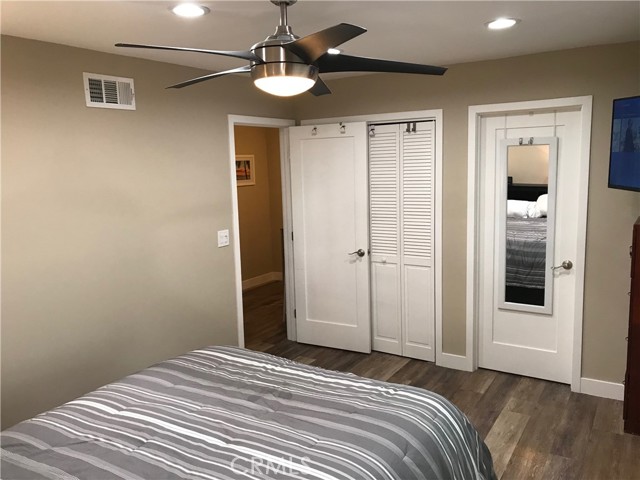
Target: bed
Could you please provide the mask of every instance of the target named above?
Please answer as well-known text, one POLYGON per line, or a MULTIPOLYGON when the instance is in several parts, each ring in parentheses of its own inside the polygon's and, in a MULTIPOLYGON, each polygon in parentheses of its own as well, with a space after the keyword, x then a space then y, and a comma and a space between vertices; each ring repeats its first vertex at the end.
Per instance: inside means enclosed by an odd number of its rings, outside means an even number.
POLYGON ((508 183, 508 199, 506 227, 506 243, 505 300, 508 302, 544 306, 546 266, 546 247, 547 235, 546 198, 548 190, 547 185, 523 184, 508 183), (544 195, 544 212, 541 213, 538 203, 544 195))
POLYGON ((466 417, 450 402, 434 393, 419 388, 376 381, 345 373, 329 371, 262 353, 233 347, 209 347, 163 362, 12 427, 2 433, 2 479, 159 479, 178 478, 219 479, 254 478, 355 479, 495 479, 490 452, 466 417))
POLYGON ((507 218, 506 261, 506 285, 527 288, 544 289, 545 285, 546 265, 546 254, 547 220, 545 216, 540 218, 507 218))

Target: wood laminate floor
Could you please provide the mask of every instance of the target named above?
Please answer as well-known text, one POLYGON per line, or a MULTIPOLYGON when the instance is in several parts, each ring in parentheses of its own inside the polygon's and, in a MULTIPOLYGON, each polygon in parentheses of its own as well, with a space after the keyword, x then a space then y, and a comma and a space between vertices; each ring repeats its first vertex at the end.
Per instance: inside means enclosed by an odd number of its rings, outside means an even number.
POLYGON ((623 433, 622 402, 571 392, 567 385, 482 369, 469 373, 436 366, 432 363, 376 352, 369 355, 301 344, 287 340, 283 312, 283 282, 275 282, 244 293, 245 341, 247 347, 323 368, 354 373, 365 377, 424 388, 439 393, 453 402, 467 415, 491 450, 497 475, 502 479, 587 479, 622 480, 640 479, 640 437, 623 433))

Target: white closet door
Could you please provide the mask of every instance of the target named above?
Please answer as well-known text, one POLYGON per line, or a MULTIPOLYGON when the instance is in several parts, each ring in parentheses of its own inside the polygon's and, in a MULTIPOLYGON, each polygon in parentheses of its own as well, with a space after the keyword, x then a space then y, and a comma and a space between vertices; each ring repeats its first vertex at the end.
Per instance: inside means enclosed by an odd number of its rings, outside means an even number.
POLYGON ((434 335, 435 304, 433 254, 434 192, 434 122, 423 122, 409 125, 405 124, 374 126, 375 135, 370 137, 369 150, 370 172, 370 192, 373 340, 374 350, 431 361, 435 360, 434 335))
POLYGON ((430 361, 435 360, 434 330, 435 308, 433 250, 434 200, 434 122, 424 122, 412 125, 411 131, 402 130, 401 171, 401 221, 402 225, 401 262, 402 319, 403 345, 403 355, 430 361))
POLYGON ((374 127, 375 135, 369 138, 370 201, 371 271, 373 346, 374 350, 398 355, 402 355, 401 312, 401 303, 399 254, 400 240, 399 180, 400 138, 398 125, 384 125, 374 127))
POLYGON ((367 353, 371 351, 369 268, 366 252, 369 235, 367 219, 367 131, 365 122, 343 124, 296 127, 289 128, 291 172, 293 241, 295 276, 295 294, 297 337, 299 342, 367 353))

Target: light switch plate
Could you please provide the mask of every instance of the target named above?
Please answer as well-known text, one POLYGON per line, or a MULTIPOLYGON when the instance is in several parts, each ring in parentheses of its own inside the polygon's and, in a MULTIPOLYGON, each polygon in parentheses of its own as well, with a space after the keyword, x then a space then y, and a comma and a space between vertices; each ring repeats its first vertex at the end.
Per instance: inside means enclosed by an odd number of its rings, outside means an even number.
POLYGON ((222 247, 230 245, 229 244, 229 230, 227 229, 225 230, 221 230, 217 232, 218 236, 218 247, 222 247))

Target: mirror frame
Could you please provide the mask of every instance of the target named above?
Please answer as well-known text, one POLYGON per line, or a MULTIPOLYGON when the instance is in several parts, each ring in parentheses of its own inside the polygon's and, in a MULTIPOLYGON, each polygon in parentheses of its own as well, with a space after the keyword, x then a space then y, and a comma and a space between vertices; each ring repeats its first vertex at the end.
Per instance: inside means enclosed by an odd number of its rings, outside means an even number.
POLYGON ((553 292, 554 272, 552 268, 554 264, 556 192, 558 149, 558 137, 527 137, 523 138, 508 138, 500 141, 498 165, 496 171, 497 178, 496 199, 496 231, 497 239, 496 243, 498 262, 498 284, 495 290, 498 296, 497 303, 499 309, 541 314, 552 315, 553 311, 553 292), (506 302, 506 246, 508 159, 509 146, 537 146, 546 144, 549 148, 549 173, 547 185, 548 195, 546 252, 544 306, 506 302))

